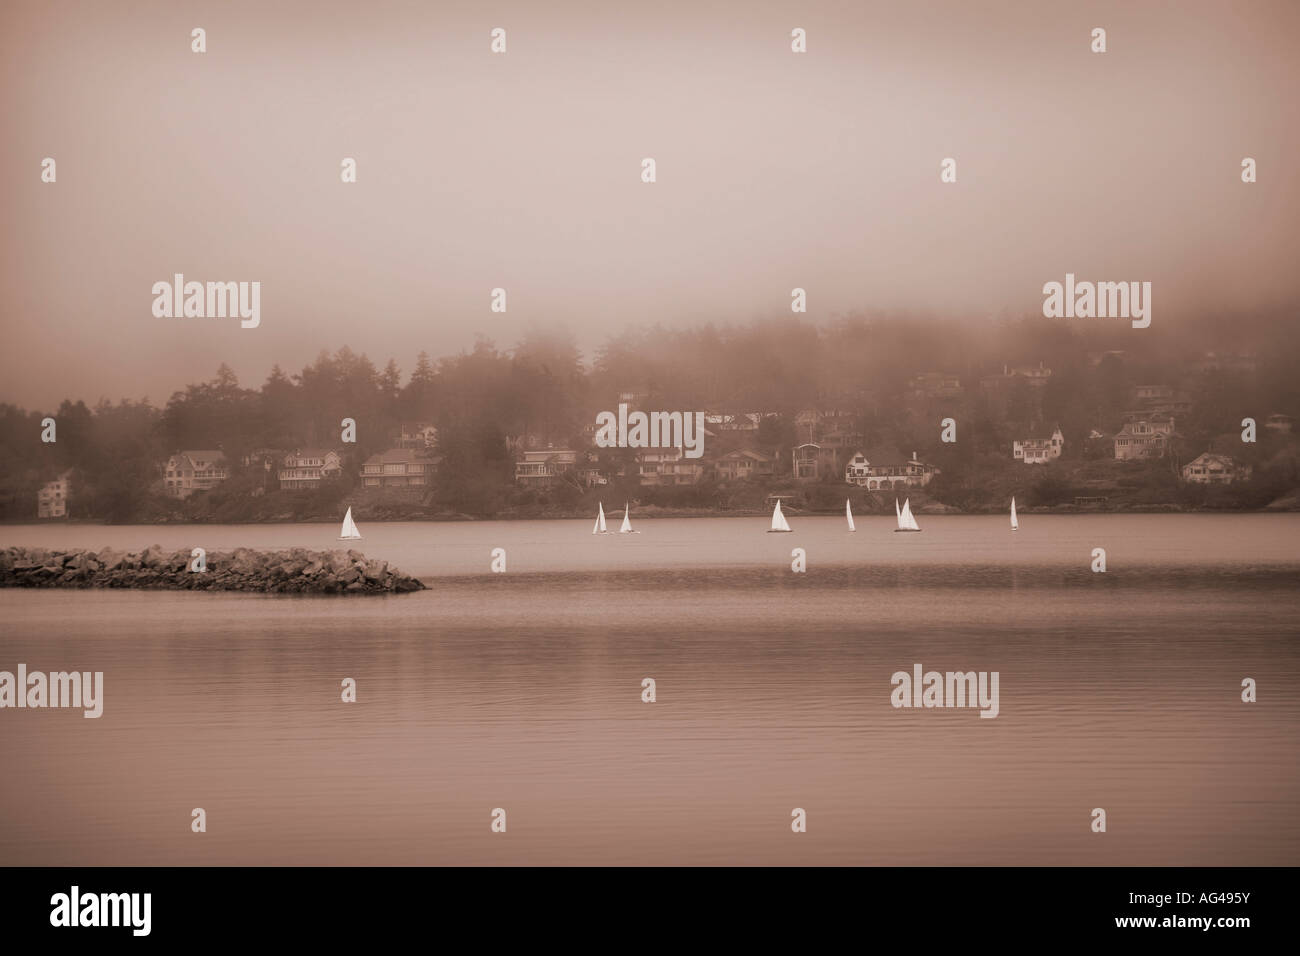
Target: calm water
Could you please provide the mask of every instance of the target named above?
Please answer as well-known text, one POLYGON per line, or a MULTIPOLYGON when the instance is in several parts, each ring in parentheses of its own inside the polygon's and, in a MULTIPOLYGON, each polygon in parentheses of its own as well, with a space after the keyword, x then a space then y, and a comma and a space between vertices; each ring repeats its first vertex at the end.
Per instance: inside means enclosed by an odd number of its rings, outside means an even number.
MULTIPOLYGON (((360 549, 425 579, 432 591, 393 597, 291 597, 160 592, 0 591, 0 669, 105 671, 105 716, 92 721, 71 710, 0 710, 0 863, 431 863, 1300 864, 1300 773, 1300 515, 1025 516, 1015 536, 1004 518, 920 516, 922 535, 892 534, 893 518, 860 518, 852 536, 840 518, 792 517, 793 535, 767 535, 765 518, 643 520, 640 535, 592 537, 589 521, 363 524, 360 549), (892 709, 890 676, 919 662, 927 670, 1000 671, 1000 717, 981 720, 973 709, 892 709), (490 551, 507 549, 508 574, 489 574, 490 551), (1089 832, 1091 808, 1107 808, 1108 833, 1089 832), (190 808, 207 809, 208 833, 190 833, 190 808), (342 678, 358 680, 358 704, 338 701, 342 678), (1242 677, 1259 681, 1259 703, 1240 702, 1242 677), (791 548, 807 549, 808 574, 790 573, 791 548), (790 833, 791 808, 807 809, 808 833, 790 833), (1107 549, 1108 573, 1089 572, 1092 548, 1107 549), (508 810, 508 833, 490 833, 492 808, 508 810), (657 680, 657 703, 640 702, 642 677, 657 680)), ((234 546, 336 548, 336 527, 323 525, 120 527, 70 525, 0 527, 0 544, 228 549, 234 546)))

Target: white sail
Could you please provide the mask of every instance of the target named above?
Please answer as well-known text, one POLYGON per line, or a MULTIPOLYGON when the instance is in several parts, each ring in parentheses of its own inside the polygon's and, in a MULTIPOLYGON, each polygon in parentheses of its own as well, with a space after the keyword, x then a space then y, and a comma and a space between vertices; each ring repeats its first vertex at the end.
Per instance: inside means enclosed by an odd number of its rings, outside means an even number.
POLYGON ((856 530, 851 509, 851 504, 849 499, 846 499, 846 514, 848 526, 848 530, 853 533, 856 530))
POLYGON ((1014 495, 1011 504, 1011 510, 1010 514, 1011 528, 1014 531, 1018 530, 1018 523, 1014 495))
POLYGON ((895 502, 896 510, 896 515, 898 522, 899 528, 902 529, 903 527, 901 515, 901 510, 896 498, 895 502))
POLYGON ((592 534, 603 534, 608 533, 606 525, 606 519, 603 510, 603 502, 599 504, 599 510, 595 525, 592 534))
POLYGON ((359 531, 352 517, 351 508, 349 507, 344 518, 340 534, 340 540, 345 539, 357 539, 361 538, 359 531))
POLYGON ((910 531, 920 531, 919 527, 910 509, 910 499, 906 499, 899 517, 899 525, 901 530, 910 531))
POLYGON ((622 524, 620 528, 620 533, 634 533, 630 523, 630 512, 627 504, 625 502, 625 511, 622 524))
POLYGON ((771 526, 768 532, 788 532, 792 531, 781 510, 780 500, 778 499, 773 513, 771 526))

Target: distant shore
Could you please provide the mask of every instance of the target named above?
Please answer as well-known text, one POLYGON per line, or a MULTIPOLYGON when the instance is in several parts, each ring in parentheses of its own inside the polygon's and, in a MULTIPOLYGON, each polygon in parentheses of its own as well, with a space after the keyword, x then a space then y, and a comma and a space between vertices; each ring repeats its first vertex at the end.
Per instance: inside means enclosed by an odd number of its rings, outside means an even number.
MULTIPOLYGON (((1179 514, 1279 514, 1300 512, 1300 499, 1288 498, 1261 508, 1224 508, 1192 507, 1178 504, 1098 507, 1067 504, 1035 507, 1017 504, 1020 515, 1179 514)), ((358 508, 353 514, 358 523, 454 522, 595 520, 591 510, 562 509, 538 513, 480 515, 416 512, 405 515, 375 515, 358 508)), ((270 516, 257 520, 159 520, 119 523, 124 527, 207 525, 235 526, 337 524, 341 516, 317 516, 308 517, 270 516)), ((657 518, 751 518, 771 516, 771 509, 727 509, 646 507, 638 508, 631 508, 633 520, 649 520, 657 518)), ((912 512, 925 516, 979 516, 1002 515, 1007 510, 991 508, 964 510, 934 502, 913 502, 912 512)), ((96 518, 56 519, 29 518, 0 520, 0 526, 104 526, 111 522, 96 518)), ((789 516, 843 516, 843 509, 807 509, 783 502, 783 511, 789 516)), ((892 511, 860 509, 854 507, 854 517, 894 517, 892 511)), ((622 517, 623 508, 606 508, 606 515, 622 517)))

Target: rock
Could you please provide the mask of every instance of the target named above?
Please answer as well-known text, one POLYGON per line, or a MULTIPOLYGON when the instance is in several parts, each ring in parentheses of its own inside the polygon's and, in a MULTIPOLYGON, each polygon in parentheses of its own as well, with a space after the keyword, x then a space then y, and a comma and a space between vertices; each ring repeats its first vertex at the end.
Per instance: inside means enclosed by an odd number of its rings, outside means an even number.
POLYGON ((78 587, 195 590, 226 590, 271 593, 404 593, 425 589, 421 582, 405 575, 381 559, 368 559, 359 551, 314 552, 299 548, 267 552, 243 548, 230 552, 208 552, 205 573, 190 572, 191 553, 187 550, 166 552, 157 544, 141 552, 117 552, 112 549, 59 551, 13 547, 0 550, 0 587, 78 587))

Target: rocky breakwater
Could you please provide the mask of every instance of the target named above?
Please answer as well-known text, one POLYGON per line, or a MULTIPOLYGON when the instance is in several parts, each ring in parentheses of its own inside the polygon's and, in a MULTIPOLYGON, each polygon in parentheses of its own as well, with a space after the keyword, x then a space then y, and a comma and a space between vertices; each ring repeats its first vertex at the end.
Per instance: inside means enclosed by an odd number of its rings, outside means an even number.
POLYGON ((141 552, 124 552, 111 549, 62 551, 15 547, 0 550, 0 587, 120 588, 288 593, 399 593, 425 589, 422 582, 355 550, 313 551, 299 548, 269 551, 242 548, 229 552, 167 551, 156 544, 141 552))

